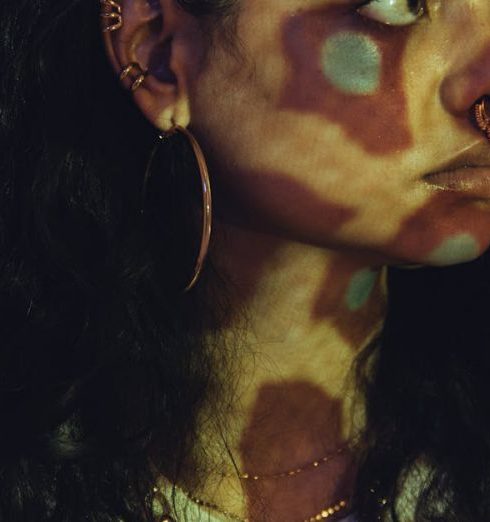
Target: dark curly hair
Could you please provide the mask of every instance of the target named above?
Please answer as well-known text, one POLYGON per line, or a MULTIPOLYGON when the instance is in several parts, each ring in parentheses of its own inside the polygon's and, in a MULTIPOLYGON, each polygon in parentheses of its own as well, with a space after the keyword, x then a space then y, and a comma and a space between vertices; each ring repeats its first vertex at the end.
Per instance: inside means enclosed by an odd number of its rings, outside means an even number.
MULTIPOLYGON (((174 478, 194 439, 197 411, 221 389, 217 375, 229 365, 222 347, 203 342, 204 334, 223 321, 227 312, 226 283, 208 263, 198 286, 189 294, 181 293, 191 274, 200 233, 195 217, 200 204, 193 157, 184 139, 171 140, 156 158, 147 200, 140 200, 143 172, 157 133, 119 84, 107 62, 100 33, 98 0, 1 0, 0 13, 0 522, 152 521, 152 487, 159 473, 174 478)), ((431 471, 418 494, 416 521, 472 522, 490 520, 490 405, 488 388, 490 323, 487 316, 490 282, 488 256, 454 267, 389 272, 389 312, 383 331, 359 356, 355 366, 360 395, 366 403, 367 422, 359 450, 359 470, 355 499, 360 520, 377 521, 380 497, 387 496, 395 507, 407 473, 422 456, 431 471)), ((221 30, 229 39, 237 0, 179 0, 180 6, 206 23, 207 31, 221 30)))

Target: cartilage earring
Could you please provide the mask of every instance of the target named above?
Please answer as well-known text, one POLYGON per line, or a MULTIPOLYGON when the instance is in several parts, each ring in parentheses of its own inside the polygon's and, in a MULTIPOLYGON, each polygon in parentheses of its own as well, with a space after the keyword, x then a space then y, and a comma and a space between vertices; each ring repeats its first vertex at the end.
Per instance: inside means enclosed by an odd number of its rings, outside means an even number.
POLYGON ((114 0, 100 0, 101 4, 101 12, 100 16, 104 21, 109 20, 114 21, 107 26, 103 27, 103 32, 114 31, 122 27, 123 23, 122 14, 122 9, 120 5, 114 0))

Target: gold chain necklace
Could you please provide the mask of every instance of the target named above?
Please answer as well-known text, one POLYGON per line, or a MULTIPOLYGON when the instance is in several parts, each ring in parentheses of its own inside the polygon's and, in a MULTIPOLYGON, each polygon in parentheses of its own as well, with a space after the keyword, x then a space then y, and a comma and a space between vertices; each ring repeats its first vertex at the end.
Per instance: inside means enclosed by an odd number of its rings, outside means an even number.
MULTIPOLYGON (((346 445, 339 448, 335 451, 317 460, 311 462, 303 466, 277 473, 269 474, 254 474, 249 472, 239 473, 238 477, 239 479, 256 481, 266 479, 271 479, 293 477, 305 471, 317 469, 324 464, 332 460, 345 451, 349 447, 346 445)), ((230 473, 222 473, 221 476, 226 477, 232 477, 236 475, 230 473)))
MULTIPOLYGON (((318 513, 304 520, 303 522, 312 522, 324 520, 344 510, 348 505, 347 500, 342 500, 336 504, 325 508, 318 513)), ((252 522, 247 518, 242 518, 230 512, 221 509, 217 506, 213 504, 205 502, 192 496, 184 491, 190 500, 201 506, 211 509, 238 522, 252 522)), ((388 503, 388 498, 379 498, 377 502, 382 509, 387 507, 388 503)), ((176 522, 174 518, 167 514, 162 517, 159 522, 176 522)), ((154 488, 155 493, 159 488, 154 488)), ((379 516, 377 520, 382 520, 379 516)), ((375 493, 373 489, 371 493, 375 493)))
MULTIPOLYGON (((347 449, 348 445, 339 448, 334 452, 324 456, 303 466, 277 473, 269 474, 256 474, 247 472, 239 473, 238 478, 242 480, 250 480, 257 481, 265 479, 289 478, 294 477, 303 472, 310 470, 314 470, 319 468, 336 457, 347 449)), ((193 502, 197 505, 214 511, 228 518, 237 522, 251 522, 249 518, 243 518, 229 511, 223 509, 217 505, 194 496, 189 492, 182 490, 183 493, 193 502)), ((327 506, 317 513, 303 520, 302 522, 313 522, 327 519, 346 509, 348 504, 346 499, 343 499, 332 505, 327 506)), ((170 515, 165 515, 159 522, 174 522, 174 520, 170 515)), ((221 476, 228 477, 236 476, 230 473, 220 473, 221 476)), ((160 490, 157 486, 152 489, 155 493, 160 490)))
MULTIPOLYGON (((196 504, 215 511, 220 514, 238 522, 251 522, 250 518, 243 518, 231 512, 227 511, 212 503, 204 501, 198 498, 193 496, 187 492, 184 492, 188 497, 192 501, 196 504)), ((324 508, 319 512, 303 520, 302 522, 313 522, 329 518, 347 507, 347 500, 342 500, 335 504, 324 508)), ((161 522, 172 522, 172 519, 167 517, 161 522)))

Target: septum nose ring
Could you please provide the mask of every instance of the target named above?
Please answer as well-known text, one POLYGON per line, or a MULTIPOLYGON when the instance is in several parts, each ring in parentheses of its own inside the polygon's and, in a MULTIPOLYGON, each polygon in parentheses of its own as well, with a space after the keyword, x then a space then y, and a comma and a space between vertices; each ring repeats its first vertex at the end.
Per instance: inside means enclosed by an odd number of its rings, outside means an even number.
POLYGON ((476 122, 481 131, 485 134, 488 140, 490 140, 490 95, 485 95, 475 104, 474 109, 474 114, 476 122))

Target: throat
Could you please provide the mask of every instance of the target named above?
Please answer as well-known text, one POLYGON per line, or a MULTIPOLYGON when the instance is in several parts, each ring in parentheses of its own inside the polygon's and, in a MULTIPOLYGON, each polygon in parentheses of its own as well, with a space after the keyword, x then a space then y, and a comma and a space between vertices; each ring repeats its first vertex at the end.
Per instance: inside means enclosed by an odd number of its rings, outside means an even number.
POLYGON ((357 355, 381 332, 386 310, 386 267, 378 266, 367 256, 348 254, 284 240, 234 227, 225 227, 224 235, 218 236, 222 245, 212 263, 228 284, 228 313, 217 329, 210 329, 207 342, 214 346, 215 366, 221 371, 199 416, 196 445, 182 476, 182 485, 197 497, 250 520, 292 521, 306 519, 324 508, 350 498, 356 467, 355 439, 364 426, 364 413, 356 400, 353 368, 357 355), (325 465, 311 465, 328 456, 325 465))

